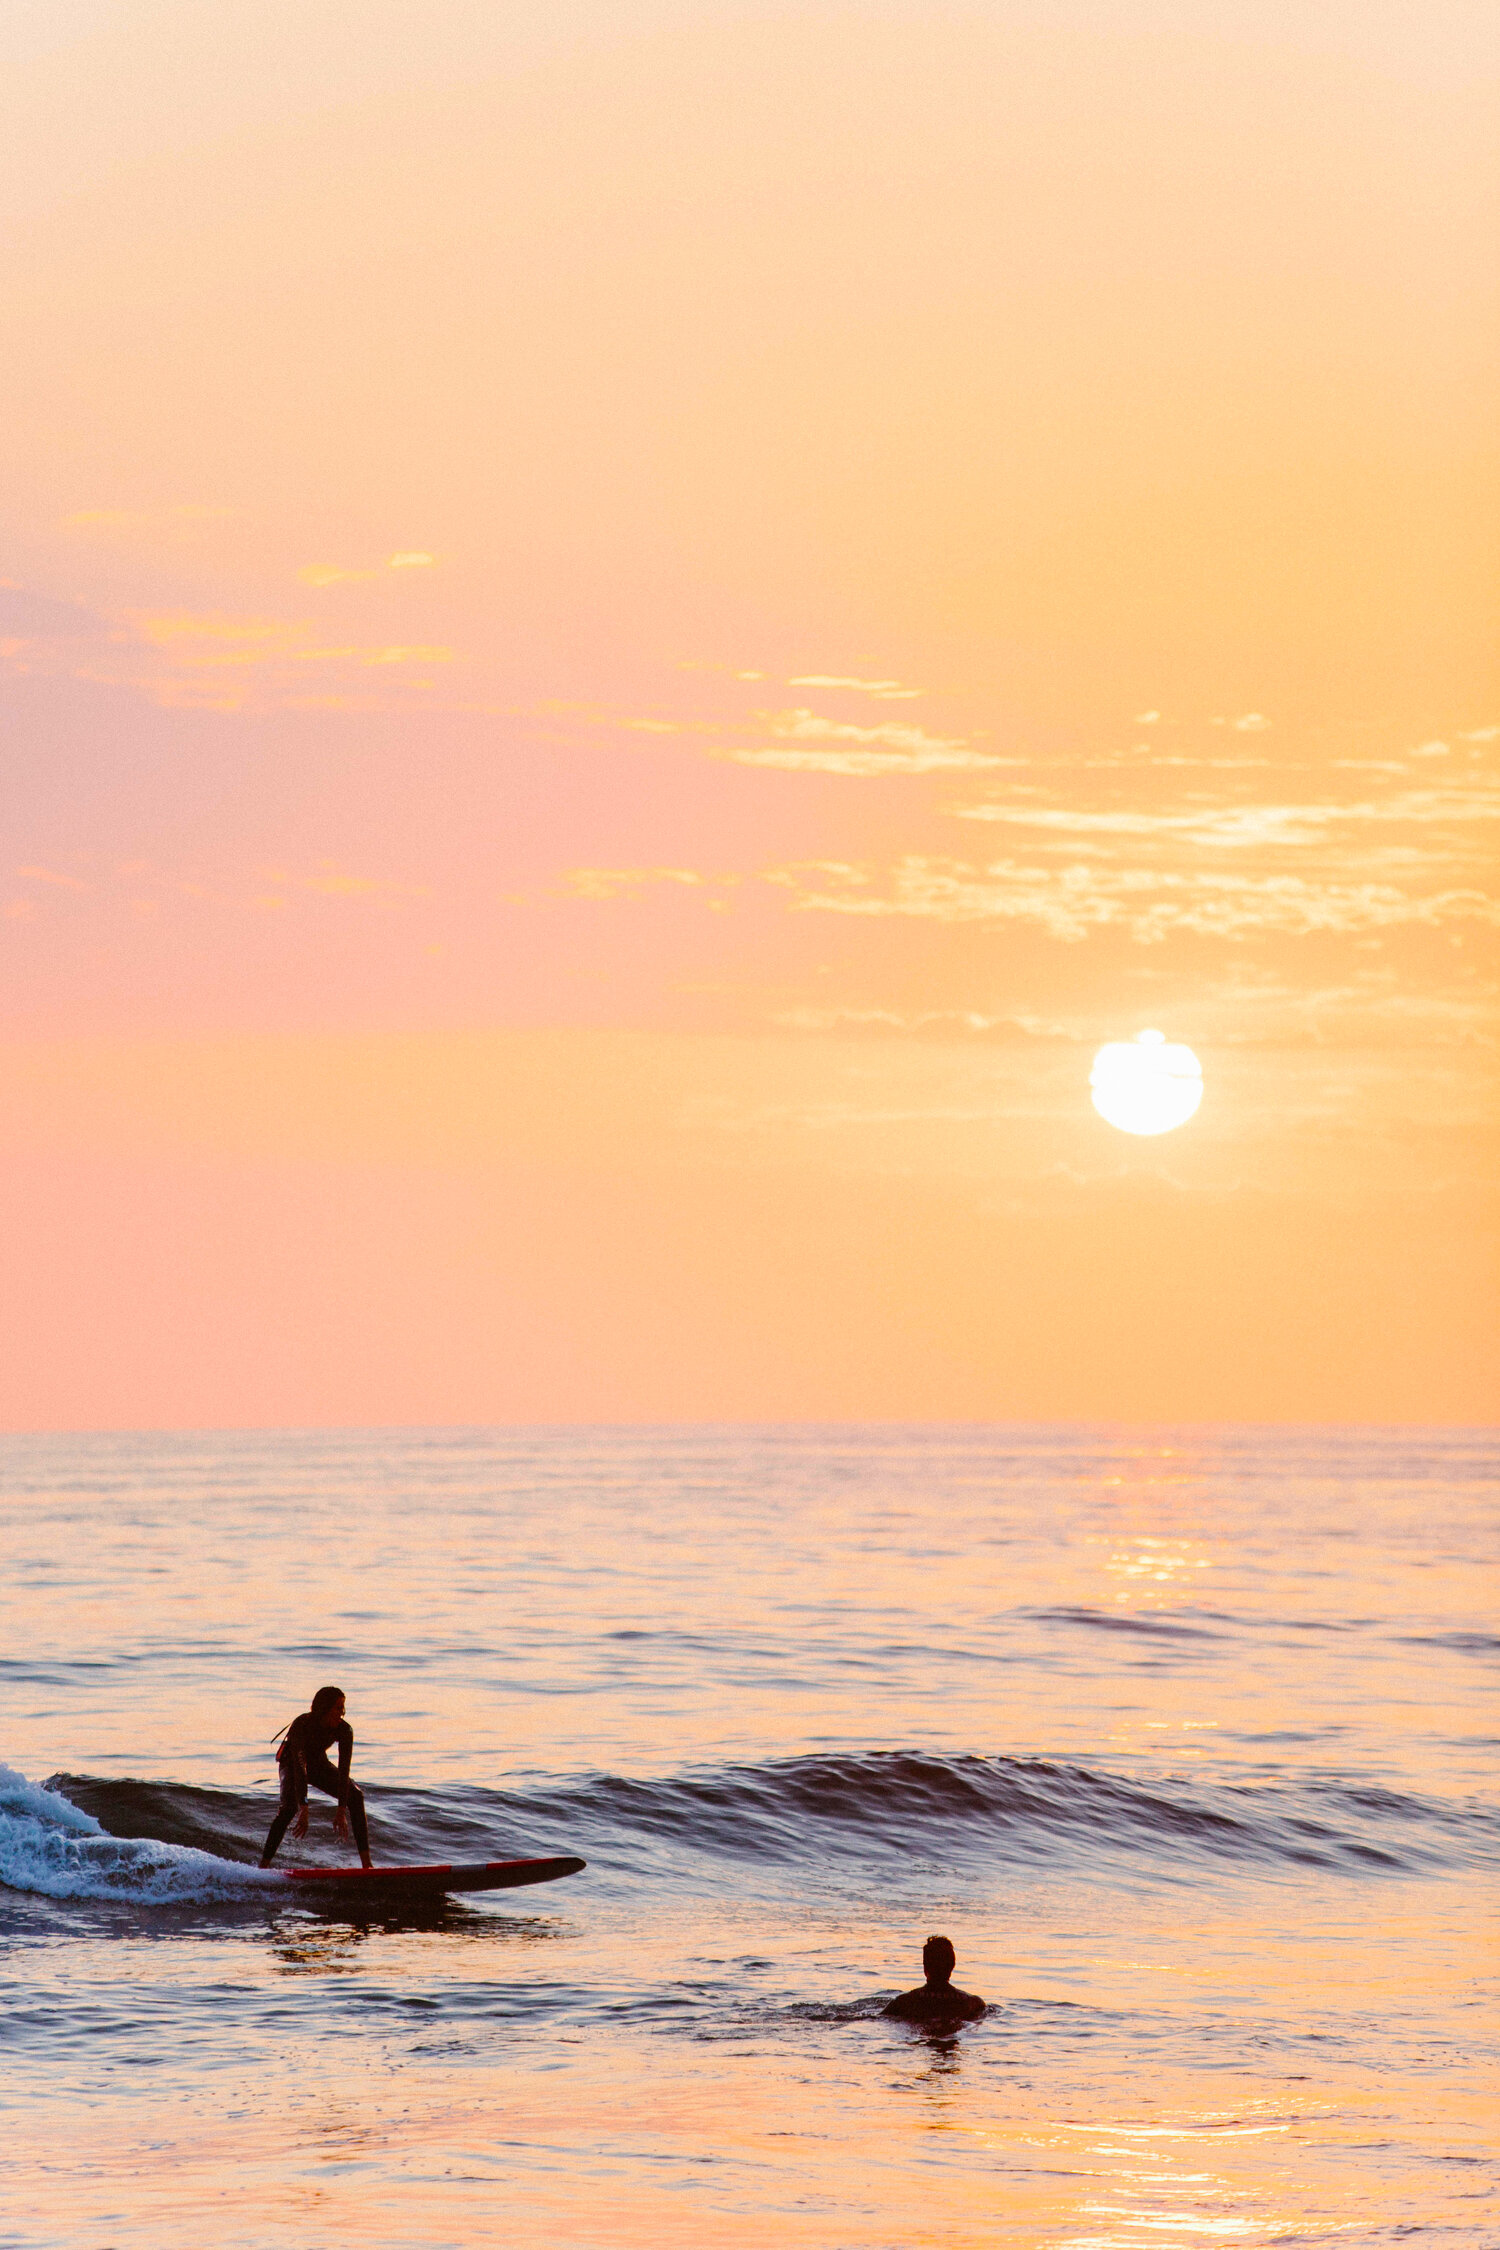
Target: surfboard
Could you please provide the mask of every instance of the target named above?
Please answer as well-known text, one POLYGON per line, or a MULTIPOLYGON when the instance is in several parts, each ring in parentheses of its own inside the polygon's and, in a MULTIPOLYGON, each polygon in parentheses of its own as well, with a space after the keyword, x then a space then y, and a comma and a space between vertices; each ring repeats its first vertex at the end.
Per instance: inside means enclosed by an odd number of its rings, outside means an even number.
POLYGON ((513 1888, 553 1881, 582 1871, 588 1863, 575 1855, 490 1862, 380 1867, 306 1867, 275 1870, 284 1882, 304 1890, 347 1898, 377 1893, 381 1896, 434 1897, 449 1893, 513 1888))

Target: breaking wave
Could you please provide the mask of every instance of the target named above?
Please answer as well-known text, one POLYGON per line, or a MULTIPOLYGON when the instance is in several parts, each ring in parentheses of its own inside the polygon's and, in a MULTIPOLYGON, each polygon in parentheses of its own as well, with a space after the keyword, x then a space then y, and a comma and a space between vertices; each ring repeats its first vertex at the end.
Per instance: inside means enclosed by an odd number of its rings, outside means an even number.
POLYGON ((148 1836, 111 1834, 93 1814, 51 1785, 39 1787, 6 1765, 0 1764, 0 1885, 57 1899, 125 1900, 146 1904, 167 1904, 223 1897, 244 1898, 267 1883, 257 1868, 240 1865, 194 1846, 148 1836))

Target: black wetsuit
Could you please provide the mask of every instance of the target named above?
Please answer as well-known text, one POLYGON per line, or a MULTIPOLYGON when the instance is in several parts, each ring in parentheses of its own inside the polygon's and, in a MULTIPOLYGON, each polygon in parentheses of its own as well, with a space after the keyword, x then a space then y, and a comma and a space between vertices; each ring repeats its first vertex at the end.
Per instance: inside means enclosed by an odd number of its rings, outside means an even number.
POLYGON ((362 1861, 370 1856, 363 1792, 349 1778, 353 1744, 352 1730, 346 1720, 330 1726, 315 1721, 309 1711, 294 1719, 278 1752, 280 1772, 280 1805, 267 1837, 260 1865, 270 1864, 292 1819, 305 1803, 309 1785, 320 1790, 347 1807, 353 1833, 362 1861), (328 1749, 336 1741, 340 1760, 336 1771, 328 1759, 328 1749))

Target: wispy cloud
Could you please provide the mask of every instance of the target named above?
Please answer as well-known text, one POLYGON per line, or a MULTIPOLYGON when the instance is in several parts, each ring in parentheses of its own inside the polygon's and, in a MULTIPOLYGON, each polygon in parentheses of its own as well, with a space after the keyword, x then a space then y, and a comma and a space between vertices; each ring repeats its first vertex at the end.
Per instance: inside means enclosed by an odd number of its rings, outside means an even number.
POLYGON ((841 675, 802 675, 792 677, 787 684, 793 686, 810 687, 861 693, 880 700, 905 700, 918 698, 924 692, 892 679, 871 680, 841 675))
POLYGON ((849 1006, 827 1007, 804 1006, 778 1011, 770 1019, 777 1027, 820 1033, 890 1031, 902 1034, 951 1037, 966 1034, 1013 1042, 1040 1040, 1077 1043, 1085 1034, 1060 1024, 1028 1015, 1000 1014, 957 1008, 915 1010, 849 1006))
POLYGON ((853 777, 924 774, 928 772, 999 767, 1008 761, 977 749, 962 737, 941 738, 913 725, 892 721, 865 727, 820 716, 806 707, 757 715, 761 725, 773 738, 772 743, 729 745, 719 754, 735 762, 792 771, 818 772, 853 777))
POLYGON ((17 876, 21 879, 75 892, 84 892, 90 887, 84 880, 75 875, 40 865, 23 865, 16 870, 17 876))
POLYGON ((139 614, 133 619, 141 639, 154 648, 169 650, 181 661, 200 666, 238 667, 263 663, 275 657, 293 654, 309 629, 305 624, 270 618, 238 618, 216 613, 139 614))
POLYGON ((710 720, 621 715, 587 705, 554 700, 535 706, 536 716, 637 734, 701 738, 712 757, 728 762, 795 772, 811 772, 851 777, 922 775, 931 772, 993 769, 1027 762, 984 752, 963 737, 941 737, 909 723, 892 720, 864 726, 823 716, 806 707, 756 713, 751 724, 710 720))
POLYGON ((433 671, 457 662, 457 651, 440 643, 326 642, 307 620, 185 612, 134 615, 112 675, 116 681, 134 684, 166 707, 235 710, 250 708, 370 709, 388 707, 367 694, 351 696, 344 683, 350 673, 387 673, 400 680, 400 693, 427 694, 433 671), (309 684, 309 674, 323 675, 316 687, 309 684), (142 664, 143 652, 157 660, 142 664))
POLYGON ((40 864, 21 865, 14 870, 14 880, 32 888, 7 909, 13 919, 32 919, 39 899, 51 894, 48 912, 156 915, 172 910, 228 912, 281 910, 313 900, 390 909, 429 897, 429 886, 353 872, 331 858, 309 865, 282 864, 210 877, 136 859, 108 862, 84 852, 77 861, 87 875, 40 864))
POLYGON ((381 906, 390 906, 429 895, 428 886, 394 882, 389 879, 352 874, 337 863, 326 859, 309 872, 266 871, 262 879, 278 884, 284 889, 330 900, 358 900, 381 906))
POLYGON ((240 668, 276 662, 378 665, 451 662, 455 653, 450 646, 427 644, 307 644, 310 628, 305 622, 183 613, 138 617, 140 636, 151 646, 172 651, 178 660, 195 666, 240 668))
POLYGON ((1485 782, 1395 791, 1389 795, 1342 802, 1209 804, 1158 810, 1118 807, 1090 809, 1058 805, 1041 806, 1001 800, 951 808, 959 818, 1052 832, 1069 837, 1111 837, 1180 842, 1200 848, 1218 850, 1290 849, 1326 842, 1332 831, 1372 826, 1466 826, 1500 819, 1500 784, 1485 782))
POLYGON ((381 566, 347 566, 327 564, 312 564, 301 567, 296 574, 299 582, 315 589, 322 589, 337 585, 369 582, 379 577, 382 572, 430 569, 436 564, 436 556, 426 551, 411 550, 391 554, 381 566))
POLYGON ((855 916, 923 918, 946 923, 1020 922, 1033 924, 1055 939, 1077 944, 1093 932, 1113 927, 1146 944, 1180 933, 1234 939, 1270 934, 1303 935, 1316 931, 1353 935, 1409 924, 1434 925, 1470 921, 1500 927, 1500 902, 1474 887, 1415 893, 1395 885, 1298 875, 1124 868, 1090 865, 1044 868, 1003 860, 981 866, 913 855, 886 872, 863 866, 818 861, 772 871, 768 879, 792 891, 796 908, 855 916))
POLYGON ((743 880, 738 874, 708 874, 692 869, 667 866, 646 866, 626 868, 583 867, 570 870, 563 877, 565 892, 575 898, 601 901, 638 898, 648 889, 663 886, 673 886, 697 889, 722 889, 736 886, 743 880))

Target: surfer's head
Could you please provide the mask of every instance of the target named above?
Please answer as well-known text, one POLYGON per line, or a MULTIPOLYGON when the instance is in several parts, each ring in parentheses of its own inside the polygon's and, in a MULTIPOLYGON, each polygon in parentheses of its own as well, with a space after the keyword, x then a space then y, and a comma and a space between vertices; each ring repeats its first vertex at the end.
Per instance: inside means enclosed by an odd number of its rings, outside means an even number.
POLYGON ((313 1721, 323 1725, 336 1725, 342 1720, 346 1699, 343 1691, 339 1687, 330 1685, 320 1688, 314 1695, 310 1708, 313 1721))
POLYGON ((947 1985, 951 1979, 956 1965, 955 1948, 945 1935, 932 1935, 924 1944, 922 1958, 924 1974, 929 1985, 947 1985))

